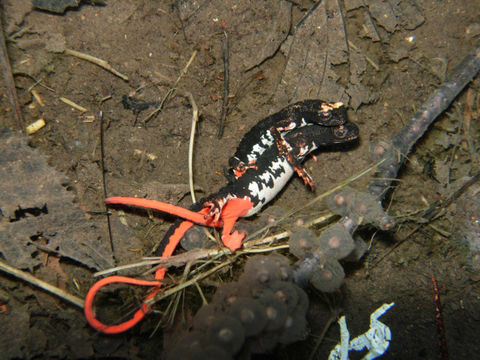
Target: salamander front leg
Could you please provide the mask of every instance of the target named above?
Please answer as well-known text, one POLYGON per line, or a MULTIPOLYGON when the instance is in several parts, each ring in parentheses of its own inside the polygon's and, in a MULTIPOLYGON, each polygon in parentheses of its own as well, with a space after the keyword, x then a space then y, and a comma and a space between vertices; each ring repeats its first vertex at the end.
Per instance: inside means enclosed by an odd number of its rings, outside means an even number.
POLYGON ((300 162, 298 162, 294 156, 288 156, 292 154, 287 154, 287 159, 292 166, 295 171, 298 175, 304 182, 304 184, 309 186, 312 191, 314 191, 314 181, 310 174, 307 172, 306 168, 302 166, 300 162), (290 157, 294 159, 292 161, 290 157))
POLYGON ((235 176, 237 179, 244 175, 244 174, 248 169, 252 169, 257 170, 258 168, 255 161, 253 160, 246 164, 242 161, 239 160, 239 161, 235 166, 233 169, 233 172, 235 176))
MULTIPOLYGON (((298 154, 293 154, 293 150, 291 146, 284 138, 280 132, 275 127, 271 127, 270 131, 275 140, 275 143, 278 149, 280 155, 283 155, 298 175, 299 177, 303 179, 305 185, 310 186, 311 190, 314 191, 314 182, 312 177, 302 165, 298 158, 298 154)), ((300 155, 302 155, 303 149, 299 149, 300 151, 300 155)))
POLYGON ((245 233, 241 233, 237 230, 232 232, 234 226, 238 218, 231 218, 227 219, 224 219, 224 225, 222 233, 222 240, 223 244, 233 252, 242 247, 242 242, 246 235, 245 233))

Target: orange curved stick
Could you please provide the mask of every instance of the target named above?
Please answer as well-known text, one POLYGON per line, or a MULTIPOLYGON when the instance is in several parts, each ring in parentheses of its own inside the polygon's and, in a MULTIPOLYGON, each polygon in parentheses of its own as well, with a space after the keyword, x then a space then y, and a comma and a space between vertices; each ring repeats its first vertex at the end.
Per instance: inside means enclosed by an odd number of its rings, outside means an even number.
POLYGON ((182 207, 170 204, 165 202, 140 198, 130 197, 110 197, 104 200, 106 204, 115 205, 122 205, 135 206, 145 208, 147 208, 169 213, 191 221, 198 224, 210 226, 220 227, 223 225, 218 222, 214 224, 212 222, 212 218, 209 217, 205 218, 204 214, 200 212, 196 212, 186 209, 182 207))

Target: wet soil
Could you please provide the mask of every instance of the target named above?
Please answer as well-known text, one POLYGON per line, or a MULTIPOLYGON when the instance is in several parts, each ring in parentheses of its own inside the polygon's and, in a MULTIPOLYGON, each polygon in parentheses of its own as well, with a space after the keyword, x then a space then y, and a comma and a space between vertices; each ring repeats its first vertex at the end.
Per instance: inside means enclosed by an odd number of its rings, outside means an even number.
MULTIPOLYGON (((189 206, 187 155, 193 109, 186 93, 192 93, 200 113, 194 153, 194 178, 199 196, 215 191, 225 183, 224 171, 243 134, 258 121, 284 106, 277 93, 289 57, 279 48, 295 30, 295 25, 315 3, 310 1, 233 2, 145 1, 116 1, 100 7, 84 4, 61 15, 31 9, 30 1, 4 1, 4 30, 8 39, 8 49, 25 123, 45 118, 46 126, 28 137, 29 145, 48 157, 48 164, 66 176, 65 187, 74 195, 74 203, 98 220, 98 241, 110 241, 105 217, 94 213, 104 211, 100 131, 103 127, 107 195, 146 196, 189 206), (195 58, 176 85, 177 89, 156 115, 149 117, 156 105, 139 112, 126 109, 121 100, 130 95, 143 102, 162 102, 195 51, 195 58), (224 54, 225 32, 229 33, 229 99, 223 137, 217 138, 224 87, 224 54), (128 78, 128 82, 96 65, 53 49, 71 49, 103 59, 128 78), (61 101, 62 96, 85 108, 82 112, 61 101), (185 190, 159 190, 163 184, 175 184, 185 190)), ((311 332, 305 341, 269 355, 279 359, 309 358, 328 319, 337 314, 345 314, 352 337, 367 331, 370 314, 383 303, 395 302, 395 306, 381 319, 391 328, 392 342, 384 359, 434 359, 439 357, 432 275, 438 283, 448 349, 452 359, 474 359, 480 351, 480 278, 471 252, 463 243, 470 224, 456 202, 433 222, 423 223, 418 214, 436 201, 449 197, 456 181, 478 172, 479 118, 479 79, 470 85, 424 137, 410 155, 387 207, 400 224, 391 232, 378 232, 368 226, 360 232, 370 247, 360 262, 345 264, 347 277, 340 291, 327 295, 309 289, 311 308, 308 315, 311 332)), ((348 40, 370 61, 360 75, 363 93, 352 93, 348 118, 360 127, 361 142, 350 151, 319 153, 317 163, 310 159, 305 163, 315 179, 317 195, 370 165, 369 144, 393 135, 480 39, 480 2, 427 0, 422 2, 394 1, 405 9, 403 21, 391 28, 381 0, 370 6, 370 14, 356 1, 340 2, 345 28, 348 40), (376 24, 375 31, 367 28, 368 18, 376 24)), ((173 335, 194 314, 201 302, 196 289, 189 289, 176 324, 153 332, 161 316, 155 313, 131 332, 117 336, 100 335, 87 325, 80 310, 0 272, 0 320, 7 328, 0 343, 10 358, 159 358, 173 335)), ((111 229, 116 261, 121 264, 134 262, 147 255, 162 238, 172 219, 133 213, 113 213, 111 229)), ((43 262, 30 270, 35 276, 83 297, 93 283, 92 271, 74 261, 39 252, 43 262)), ((277 207, 290 208, 309 201, 314 195, 295 177, 274 203, 277 207)), ((339 340, 338 326, 333 323, 312 358, 325 359, 339 340)), ((17 129, 2 82, 0 118, 2 127, 17 129)), ((236 276, 241 269, 241 262, 228 271, 200 284, 210 297, 219 281, 236 276)), ((340 85, 352 82, 353 75, 345 63, 333 64, 340 85)), ((366 176, 352 185, 363 190, 370 179, 366 176)), ((311 210, 312 214, 325 212, 324 203, 311 210)), ((332 102, 346 99, 324 98, 332 102)))

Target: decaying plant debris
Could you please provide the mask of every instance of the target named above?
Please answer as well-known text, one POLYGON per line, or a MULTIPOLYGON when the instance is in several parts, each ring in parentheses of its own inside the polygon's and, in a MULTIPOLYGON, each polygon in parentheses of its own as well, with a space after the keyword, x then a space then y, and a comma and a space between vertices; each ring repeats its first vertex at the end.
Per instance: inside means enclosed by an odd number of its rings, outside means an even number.
MULTIPOLYGON (((387 150, 390 138, 396 134, 479 41, 479 4, 402 1, 272 1, 270 8, 253 1, 116 1, 101 7, 85 4, 61 17, 32 10, 31 1, 5 1, 2 22, 17 95, 25 126, 41 118, 47 124, 26 140, 2 141, 1 169, 16 168, 15 179, 2 180, 1 190, 11 200, 0 199, 2 236, 1 259, 81 298, 93 282, 91 270, 111 268, 115 257, 119 266, 139 262, 152 252, 171 220, 148 213, 115 211, 110 216, 114 254, 110 254, 108 231, 104 217, 100 127, 103 131, 105 181, 109 195, 132 195, 149 197, 189 206, 188 153, 192 114, 189 91, 199 111, 192 166, 196 195, 217 190, 224 182, 223 169, 241 137, 254 123, 290 102, 308 97, 349 103, 349 118, 361 127, 361 145, 347 154, 318 154, 318 162, 306 162, 317 183, 317 194, 311 194, 295 179, 266 214, 241 225, 254 235, 244 250, 230 257, 217 248, 183 253, 172 259, 175 266, 187 262, 186 270, 171 271, 164 297, 174 293, 173 302, 162 300, 145 322, 130 332, 115 338, 103 338, 87 327, 80 311, 9 276, 0 275, 0 327, 20 336, 0 340, 0 348, 7 358, 116 356, 127 358, 158 358, 159 348, 169 346, 203 301, 209 301, 219 284, 235 280, 242 271, 244 260, 255 252, 279 252, 287 256, 287 236, 301 223, 309 225, 316 232, 338 218, 329 213, 322 194, 367 169, 371 170, 351 184, 357 190, 365 190, 382 152, 372 142, 387 150), (80 58, 50 51, 60 38, 65 48, 100 59, 128 78, 128 82, 80 58), (296 214, 294 219, 272 224, 271 219, 284 216, 289 209, 318 197, 322 199, 296 214), (126 96, 153 107, 133 112, 121 103, 126 96), (177 328, 154 329, 169 316, 177 328), (222 139, 217 139, 222 111, 224 118, 222 139)), ((346 314, 350 326, 363 329, 370 313, 382 303, 396 302, 383 321, 388 322, 394 337, 385 358, 438 356, 432 278, 434 274, 441 298, 446 340, 449 352, 459 358, 472 358, 477 352, 479 278, 478 273, 478 184, 479 110, 478 79, 474 80, 428 131, 407 158, 397 180, 381 174, 387 185, 396 185, 384 204, 398 226, 386 232, 365 226, 360 232, 368 248, 363 260, 345 266, 345 286, 329 296, 309 288, 310 309, 308 313, 310 336, 292 349, 282 349, 283 357, 325 358, 336 342, 317 341, 315 336, 337 338, 331 314, 346 314)), ((137 306, 144 294, 128 289, 114 289, 98 302, 101 315, 112 322, 137 306), (119 299, 126 306, 120 309, 114 300, 119 299)), ((20 128, 13 118, 6 91, 2 91, 1 127, 20 128)), ((126 270, 129 275, 152 271, 149 267, 126 270)), ((0 86, 12 91, 6 80, 0 86)))

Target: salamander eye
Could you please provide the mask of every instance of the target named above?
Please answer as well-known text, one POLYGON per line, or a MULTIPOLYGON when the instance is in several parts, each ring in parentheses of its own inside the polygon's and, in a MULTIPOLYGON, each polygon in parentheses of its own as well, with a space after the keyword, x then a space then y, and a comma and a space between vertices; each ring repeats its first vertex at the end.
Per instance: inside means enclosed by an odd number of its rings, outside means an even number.
POLYGON ((338 138, 343 138, 347 135, 348 131, 343 125, 340 126, 334 129, 334 135, 338 138))

